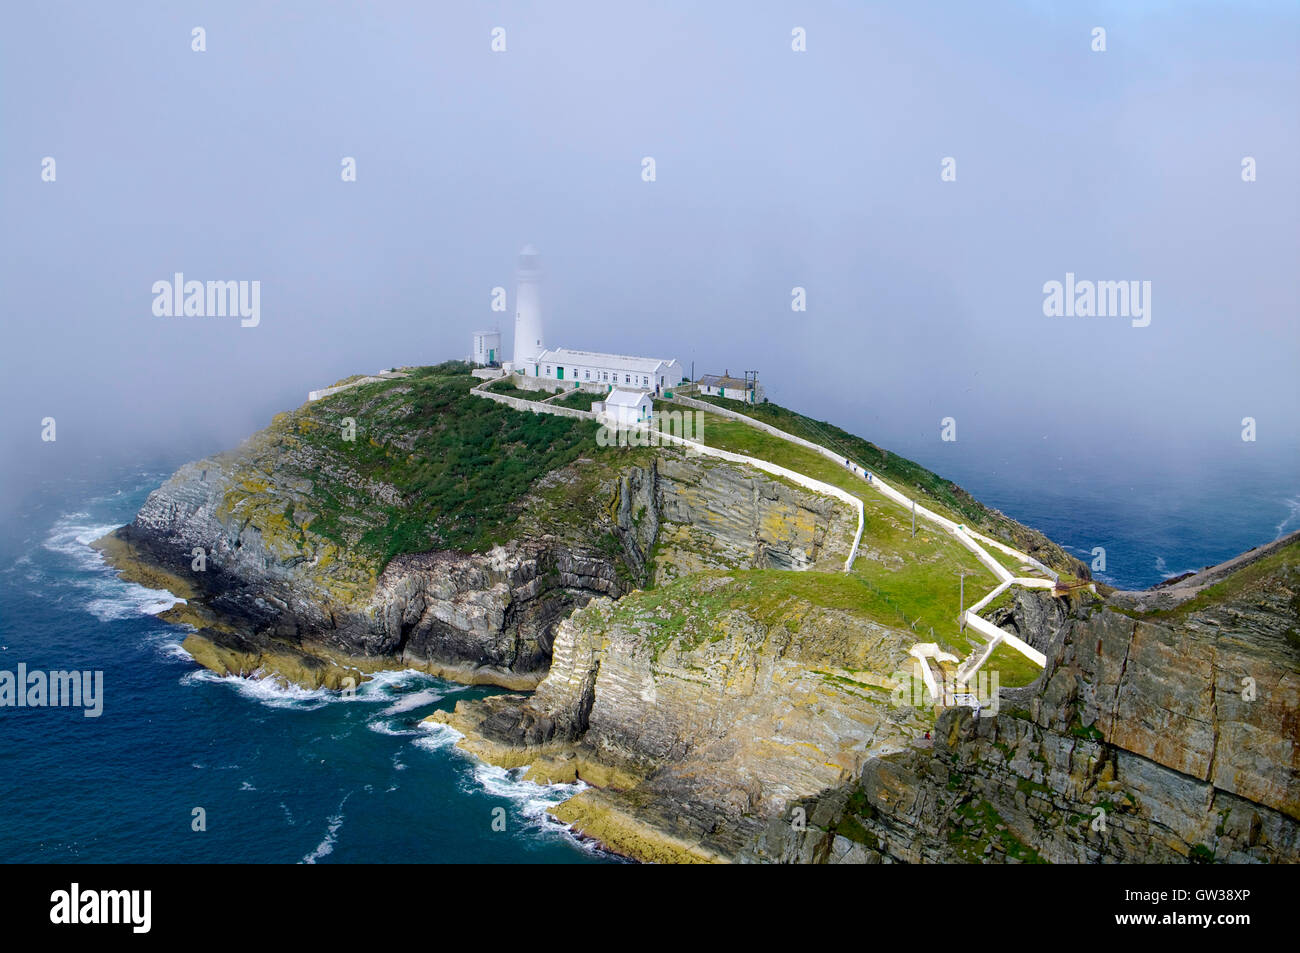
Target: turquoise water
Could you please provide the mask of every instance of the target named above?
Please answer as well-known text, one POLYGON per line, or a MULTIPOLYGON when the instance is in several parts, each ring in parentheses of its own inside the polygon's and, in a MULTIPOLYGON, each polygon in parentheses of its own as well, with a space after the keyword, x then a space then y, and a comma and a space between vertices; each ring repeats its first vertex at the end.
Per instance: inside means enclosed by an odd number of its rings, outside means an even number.
POLYGON ((419 725, 428 713, 486 693, 414 672, 389 673, 363 685, 352 700, 242 679, 218 679, 199 669, 178 646, 186 631, 151 616, 171 603, 166 595, 119 581, 86 543, 129 519, 167 473, 128 473, 99 488, 72 483, 48 487, 36 509, 6 528, 0 550, 0 670, 92 669, 104 671, 104 713, 94 719, 73 708, 0 708, 0 861, 156 862, 407 862, 458 861, 586 863, 613 859, 576 840, 543 811, 579 788, 572 786, 539 787, 453 750, 454 732, 419 725), (206 811, 206 831, 191 830, 196 806, 206 811), (493 830, 495 808, 503 808, 505 831, 493 830))

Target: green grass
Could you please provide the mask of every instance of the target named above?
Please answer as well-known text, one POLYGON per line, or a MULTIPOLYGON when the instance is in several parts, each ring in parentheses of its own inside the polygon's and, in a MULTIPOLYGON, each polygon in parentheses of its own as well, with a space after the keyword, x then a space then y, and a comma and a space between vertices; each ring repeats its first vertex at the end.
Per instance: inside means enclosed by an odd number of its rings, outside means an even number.
POLYGON ((526 390, 509 383, 511 376, 507 376, 491 384, 485 389, 497 394, 527 400, 540 402, 550 396, 550 393, 543 391, 526 390))
POLYGON ((312 446, 317 466, 300 476, 312 481, 312 512, 304 527, 342 546, 358 547, 384 564, 397 554, 445 548, 479 551, 506 540, 519 514, 518 502, 540 476, 570 463, 594 442, 594 423, 518 411, 468 393, 478 382, 458 363, 416 370, 409 379, 366 384, 310 404, 277 421, 283 439, 312 446), (350 417, 356 421, 356 441, 341 440, 342 420, 350 417), (398 498, 385 502, 376 488, 385 485, 396 489, 398 498))
POLYGON ((982 666, 981 672, 989 674, 990 679, 993 672, 997 671, 999 687, 1005 688, 1026 686, 1030 684, 1039 677, 1043 670, 1020 652, 1001 642, 982 666))
POLYGON ((1024 563, 1016 558, 1004 553, 995 547, 985 544, 981 544, 987 553, 996 561, 1011 572, 1015 576, 1045 577, 1041 570, 1031 564, 1024 563))
POLYGON ((991 619, 992 615, 998 610, 1011 607, 1014 603, 1017 591, 1019 591, 1019 587, 1013 585, 1001 593, 987 604, 978 614, 985 619, 991 619))
POLYGON ((706 413, 700 440, 710 446, 758 457, 846 490, 863 501, 865 525, 861 551, 851 574, 865 581, 880 603, 890 608, 893 625, 913 626, 919 641, 929 641, 932 626, 936 640, 962 657, 972 648, 969 640, 958 632, 960 572, 966 571, 967 604, 972 604, 997 585, 997 578, 975 555, 942 530, 920 521, 915 539, 911 534, 910 511, 873 491, 864 482, 820 454, 742 423, 706 413), (887 555, 884 562, 874 559, 876 553, 887 555))
POLYGON ((1074 571, 1074 562, 1061 549, 1044 536, 985 506, 958 485, 935 474, 917 463, 892 453, 827 422, 818 421, 770 402, 743 406, 722 398, 692 395, 696 399, 732 410, 823 446, 880 476, 907 495, 918 498, 918 502, 949 518, 972 527, 1015 548, 1029 552, 1059 571, 1074 571))
MULTIPOLYGON (((1026 864, 1041 864, 1046 862, 1036 850, 1019 839, 1009 829, 997 830, 998 825, 1006 826, 1002 818, 987 800, 966 802, 955 810, 957 817, 973 824, 973 828, 954 826, 950 829, 948 836, 949 843, 961 859, 967 862, 978 863, 985 861, 984 848, 991 843, 996 843, 1002 848, 1007 858, 1015 858, 1026 864)), ((992 853, 988 856, 996 859, 997 855, 992 853)))
POLYGON ((700 572, 621 600, 613 609, 613 620, 643 629, 656 654, 664 647, 680 637, 687 648, 724 636, 714 623, 730 610, 739 610, 766 627, 779 625, 797 633, 808 614, 819 609, 836 610, 893 627, 899 626, 892 606, 860 576, 833 572, 770 570, 700 572), (721 583, 715 581, 725 577, 732 581, 721 583))
POLYGON ((553 406, 561 406, 572 409, 590 411, 594 402, 604 400, 604 395, 576 390, 549 403, 553 406))
MULTIPOLYGON (((1204 589, 1193 598, 1172 609, 1149 613, 1148 617, 1167 619, 1183 619, 1192 613, 1214 607, 1225 602, 1239 599, 1279 575, 1284 576, 1293 589, 1300 580, 1300 540, 1281 548, 1257 561, 1237 570, 1221 581, 1204 589)), ((1300 617, 1300 595, 1292 600, 1291 609, 1300 617)))

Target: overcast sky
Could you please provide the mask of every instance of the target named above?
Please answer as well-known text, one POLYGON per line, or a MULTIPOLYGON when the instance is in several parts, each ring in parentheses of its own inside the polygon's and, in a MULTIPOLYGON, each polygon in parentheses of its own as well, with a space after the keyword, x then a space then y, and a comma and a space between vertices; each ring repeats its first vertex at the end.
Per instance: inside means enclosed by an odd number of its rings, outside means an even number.
POLYGON ((1297 303, 1300 18, 1295 3, 524 3, 28 3, 0 13, 0 275, 4 306, 1 471, 11 505, 35 479, 110 460, 179 460, 230 446, 314 389, 352 373, 468 355, 472 330, 492 324, 491 288, 512 285, 516 253, 529 241, 542 250, 547 344, 677 358, 701 373, 758 369, 772 399, 838 423, 949 475, 1141 472, 1148 481, 1188 480, 1210 464, 1266 468, 1280 484, 1300 471, 1297 303), (154 316, 152 284, 179 271, 191 279, 261 281, 261 322, 154 316), (1042 287, 1072 272, 1081 279, 1151 281, 1150 326, 1119 317, 1045 317, 1042 287), (41 418, 57 418, 57 443, 41 443, 41 418), (957 419, 957 443, 940 442, 940 420, 957 419), (341 182, 341 159, 355 157, 358 181, 341 182), (791 312, 793 287, 806 288, 807 312, 791 312), (1257 418, 1257 442, 1240 440, 1245 416, 1257 418), (956 159, 956 181, 941 181, 943 158, 956 159), (1257 181, 1241 180, 1245 156, 1256 159, 1257 181), (192 28, 205 29, 206 52, 192 51, 192 28), (806 52, 791 50, 793 28, 806 30, 806 52), (504 28, 506 51, 492 52, 492 28, 504 28), (44 157, 55 158, 56 181, 41 181, 44 157), (1093 27, 1106 29, 1106 51, 1093 51, 1093 27), (656 160, 656 181, 642 181, 645 156, 656 160))

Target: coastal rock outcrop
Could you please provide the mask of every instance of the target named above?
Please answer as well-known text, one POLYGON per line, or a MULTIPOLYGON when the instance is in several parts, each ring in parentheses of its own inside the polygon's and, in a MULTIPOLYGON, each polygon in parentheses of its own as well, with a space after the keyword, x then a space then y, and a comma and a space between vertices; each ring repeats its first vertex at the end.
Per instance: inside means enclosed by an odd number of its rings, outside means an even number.
POLYGON ((857 779, 800 805, 818 822, 799 832, 783 821, 773 822, 744 854, 749 860, 837 862, 846 855, 835 846, 843 837, 855 844, 854 859, 913 862, 992 861, 1033 862, 1295 862, 1300 859, 1300 727, 1300 544, 1291 539, 1216 577, 1217 583, 1186 595, 1183 602, 1148 617, 1086 594, 1060 601, 1040 592, 1028 598, 1039 605, 1015 616, 1021 633, 1043 625, 1049 664, 1037 684, 1003 692, 997 716, 974 718, 966 708, 945 711, 937 723, 933 745, 873 760, 857 779))
POLYGON ((883 625, 851 607, 867 591, 865 582, 841 574, 748 572, 702 574, 619 602, 595 601, 560 625, 550 673, 532 697, 506 696, 459 704, 454 712, 433 715, 467 735, 464 747, 496 763, 532 765, 531 776, 540 780, 583 779, 603 784, 561 805, 554 813, 617 849, 658 859, 709 860, 731 858, 791 801, 853 778, 872 757, 905 749, 930 723, 918 709, 890 704, 895 682, 888 674, 908 667, 915 636, 909 630, 883 625))
POLYGON ((386 509, 402 502, 403 490, 349 472, 328 454, 274 438, 274 427, 234 452, 184 466, 148 498, 134 521, 103 542, 106 554, 128 574, 150 566, 148 583, 183 591, 191 602, 170 614, 199 628, 186 645, 196 659, 223 674, 271 673, 288 680, 336 688, 343 678, 379 668, 407 665, 466 682, 532 689, 548 669, 556 625, 594 597, 618 598, 636 587, 706 568, 768 566, 807 569, 845 558, 855 526, 844 505, 741 466, 723 464, 673 449, 578 459, 544 475, 514 505, 512 539, 482 552, 443 550, 395 554, 383 566, 362 546, 342 546, 316 530, 322 488, 341 480, 358 499, 337 518, 355 524, 357 533, 381 530, 386 509), (312 653, 331 663, 318 670, 302 660, 312 653), (217 632, 228 633, 218 644, 203 646, 217 632))

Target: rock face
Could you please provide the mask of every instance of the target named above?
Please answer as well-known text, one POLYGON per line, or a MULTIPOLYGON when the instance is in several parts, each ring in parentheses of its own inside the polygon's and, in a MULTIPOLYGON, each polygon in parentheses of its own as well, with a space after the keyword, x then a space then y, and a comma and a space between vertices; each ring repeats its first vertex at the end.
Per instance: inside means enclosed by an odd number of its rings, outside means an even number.
MULTIPOLYGON (((276 676, 312 687, 344 688, 372 669, 414 666, 455 679, 536 693, 490 696, 434 717, 463 733, 462 747, 542 781, 582 778, 593 786, 554 810, 557 816, 624 853, 652 861, 1299 861, 1300 542, 1293 538, 1149 593, 1019 592, 993 618, 1047 656, 1045 673, 1029 688, 1003 690, 992 718, 899 703, 919 633, 882 584, 889 572, 911 581, 903 547, 879 531, 851 574, 841 571, 857 526, 849 507, 751 469, 669 448, 589 455, 576 423, 516 413, 467 394, 466 373, 437 377, 362 385, 280 419, 239 450, 184 467, 149 497, 135 520, 101 543, 123 573, 191 599, 172 615, 197 626, 185 645, 197 661, 220 673, 276 676), (339 452, 335 428, 355 415, 370 434, 339 452), (464 541, 464 549, 429 547, 428 539, 464 541), (458 469, 430 458, 459 456, 458 469)), ((947 611, 913 580, 910 597, 929 614, 947 611)), ((909 556, 939 563, 940 549, 909 556)))
MULTIPOLYGON (((134 521, 115 534, 136 556, 181 578, 209 613, 188 646, 197 659, 224 674, 276 673, 290 680, 337 688, 350 666, 360 670, 396 665, 417 667, 464 681, 531 689, 548 669, 556 625, 595 596, 617 598, 639 585, 705 568, 767 566, 803 568, 844 559, 855 527, 845 506, 750 470, 665 449, 623 466, 584 458, 547 476, 519 503, 518 540, 482 553, 439 551, 395 556, 378 575, 359 557, 303 530, 294 523, 295 497, 310 498, 311 489, 270 475, 250 476, 246 456, 227 455, 185 466, 150 496, 134 521), (589 498, 582 512, 556 503, 549 495, 581 482, 589 498), (303 660, 304 652, 339 664, 321 667, 303 660), (195 551, 203 552, 204 570, 195 572, 195 551)), ((366 491, 381 500, 389 491, 375 485, 366 491)))
POLYGON ((816 605, 863 583, 838 574, 807 574, 795 587, 787 574, 757 572, 695 576, 653 593, 638 593, 615 605, 606 600, 595 601, 560 625, 550 673, 532 697, 504 696, 464 704, 442 718, 471 738, 466 747, 493 761, 533 765, 533 778, 615 780, 563 804, 555 813, 615 848, 654 860, 730 859, 790 802, 853 778, 872 757, 903 749, 924 733, 929 720, 915 709, 891 706, 892 673, 907 666, 915 636, 848 611, 816 605))
POLYGON ((1300 859, 1300 637, 1300 546, 1292 541, 1247 568, 1220 575, 1217 589, 1198 589, 1198 598, 1163 616, 1133 617, 1092 596, 1060 601, 1041 593, 1017 603, 1017 628, 1044 633, 1049 665, 1035 686, 1003 691, 998 716, 976 719, 965 709, 947 710, 938 721, 933 745, 869 762, 858 780, 803 804, 816 823, 801 833, 783 821, 771 823, 744 856, 765 861, 874 860, 920 862, 995 860, 1069 862, 1295 862, 1300 859))
POLYGON ((848 555, 857 520, 844 504, 772 479, 757 477, 753 471, 706 458, 672 454, 659 461, 657 484, 662 528, 658 543, 668 551, 658 561, 656 584, 665 583, 694 571, 722 566, 786 569, 836 569, 848 555))

